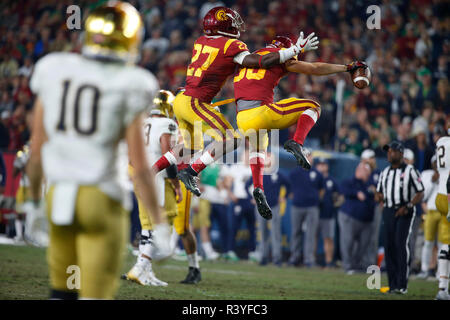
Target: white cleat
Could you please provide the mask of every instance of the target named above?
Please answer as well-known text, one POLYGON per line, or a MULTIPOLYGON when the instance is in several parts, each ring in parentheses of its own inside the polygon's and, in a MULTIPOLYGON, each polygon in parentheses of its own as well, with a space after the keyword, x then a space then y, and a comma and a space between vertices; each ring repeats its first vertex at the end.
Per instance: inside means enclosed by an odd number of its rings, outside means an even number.
POLYGON ((436 300, 450 300, 450 295, 447 291, 443 290, 439 290, 439 291, 436 296, 435 299, 436 300))
POLYGON ((132 268, 126 275, 126 279, 129 280, 133 281, 139 284, 144 285, 143 283, 145 279, 144 274, 145 276, 145 269, 146 269, 144 265, 136 263, 132 268))
POLYGON ((145 272, 145 273, 143 276, 144 280, 143 278, 142 284, 148 286, 164 286, 162 287, 168 286, 168 283, 165 282, 160 280, 157 278, 156 277, 153 271, 151 265, 145 272))
POLYGON ((170 245, 171 234, 171 230, 170 226, 166 223, 162 224, 155 225, 153 232, 152 237, 152 242, 153 244, 151 254, 151 258, 155 261, 159 261, 167 259, 173 255, 173 251, 170 245))

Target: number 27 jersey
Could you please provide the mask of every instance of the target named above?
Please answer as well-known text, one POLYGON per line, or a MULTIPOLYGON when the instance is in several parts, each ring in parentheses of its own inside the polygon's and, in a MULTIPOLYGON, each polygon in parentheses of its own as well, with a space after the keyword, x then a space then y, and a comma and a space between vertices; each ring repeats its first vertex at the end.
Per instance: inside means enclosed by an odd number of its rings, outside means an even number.
POLYGON ((235 70, 236 64, 233 60, 236 55, 242 52, 248 51, 246 44, 239 40, 233 38, 229 38, 221 36, 201 36, 194 44, 193 52, 191 62, 187 69, 187 73, 185 91, 186 95, 199 99, 200 101, 209 103, 220 90, 229 76, 233 74, 235 70))

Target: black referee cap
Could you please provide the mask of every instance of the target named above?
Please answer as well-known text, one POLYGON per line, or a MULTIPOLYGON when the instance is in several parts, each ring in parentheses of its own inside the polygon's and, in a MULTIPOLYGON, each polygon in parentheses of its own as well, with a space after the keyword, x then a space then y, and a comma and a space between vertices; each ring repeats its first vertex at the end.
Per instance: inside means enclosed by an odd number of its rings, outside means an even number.
POLYGON ((402 153, 404 152, 404 147, 402 143, 398 141, 395 140, 390 143, 383 146, 383 150, 386 151, 388 151, 391 147, 394 150, 396 150, 402 153))

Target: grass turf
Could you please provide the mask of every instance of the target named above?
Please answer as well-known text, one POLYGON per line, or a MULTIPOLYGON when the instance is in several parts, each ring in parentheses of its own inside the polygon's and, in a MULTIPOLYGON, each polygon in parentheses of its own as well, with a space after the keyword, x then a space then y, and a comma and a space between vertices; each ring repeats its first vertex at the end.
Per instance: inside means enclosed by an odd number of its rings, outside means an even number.
MULTIPOLYGON (((170 260, 162 265, 153 265, 157 277, 169 283, 169 287, 144 287, 121 279, 117 299, 174 299, 178 300, 203 299, 225 300, 232 299, 256 300, 265 299, 286 299, 290 300, 311 299, 342 299, 349 300, 372 299, 424 299, 428 300, 433 299, 437 291, 437 282, 433 282, 421 280, 410 280, 407 295, 382 294, 378 289, 369 290, 366 285, 368 274, 346 275, 341 269, 331 270, 296 268, 266 266, 262 267, 245 261, 234 263, 222 261, 211 262, 201 261, 202 281, 196 285, 186 285, 178 283, 187 275, 187 262, 170 260)), ((0 245, 0 300, 11 299, 47 299, 49 291, 48 282, 48 272, 45 257, 45 249, 23 246, 0 245)), ((123 272, 127 271, 135 263, 135 257, 128 253, 124 262, 123 272)), ((386 274, 382 274, 382 286, 387 284, 386 274)))

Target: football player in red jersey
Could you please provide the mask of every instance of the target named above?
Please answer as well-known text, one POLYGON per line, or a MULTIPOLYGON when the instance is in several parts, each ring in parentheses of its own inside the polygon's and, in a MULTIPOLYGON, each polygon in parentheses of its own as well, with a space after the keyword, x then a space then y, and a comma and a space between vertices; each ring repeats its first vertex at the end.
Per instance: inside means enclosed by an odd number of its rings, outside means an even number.
POLYGON ((175 115, 184 138, 184 145, 175 146, 171 151, 166 153, 152 167, 158 172, 173 164, 179 163, 182 157, 193 154, 201 150, 201 156, 186 168, 178 172, 177 176, 195 195, 200 196, 200 191, 194 177, 209 164, 220 158, 223 154, 235 150, 241 141, 239 134, 235 131, 223 115, 211 105, 211 101, 221 88, 229 76, 234 73, 236 65, 248 68, 259 68, 264 69, 276 65, 283 64, 300 52, 317 49, 318 42, 313 33, 304 39, 302 33, 296 44, 282 51, 275 51, 263 56, 250 53, 245 43, 238 40, 241 31, 245 31, 243 22, 239 14, 234 10, 224 7, 217 7, 210 10, 206 15, 203 21, 204 35, 197 39, 194 44, 192 60, 188 67, 185 89, 177 94, 173 106, 175 115), (207 149, 203 149, 203 133, 210 135, 215 141, 209 145, 207 149))
MULTIPOLYGON (((266 200, 263 190, 263 176, 265 153, 268 143, 267 130, 276 129, 283 129, 297 123, 297 128, 292 140, 287 141, 284 145, 285 150, 293 154, 296 158, 299 165, 308 170, 311 166, 307 158, 303 145, 305 138, 318 119, 321 112, 320 105, 315 101, 308 99, 289 98, 273 103, 273 91, 282 77, 291 72, 320 76, 344 72, 353 72, 359 68, 368 68, 365 64, 359 61, 346 65, 322 63, 311 63, 300 61, 293 57, 284 63, 265 69, 261 69, 241 67, 234 78, 235 97, 237 108, 237 122, 239 130, 245 135, 249 137, 250 147, 250 162, 254 186, 254 196, 260 215, 268 220, 272 217, 271 210, 266 200)), ((289 37, 277 36, 268 46, 255 52, 256 55, 264 56, 276 52, 281 52, 295 46, 289 37)))

